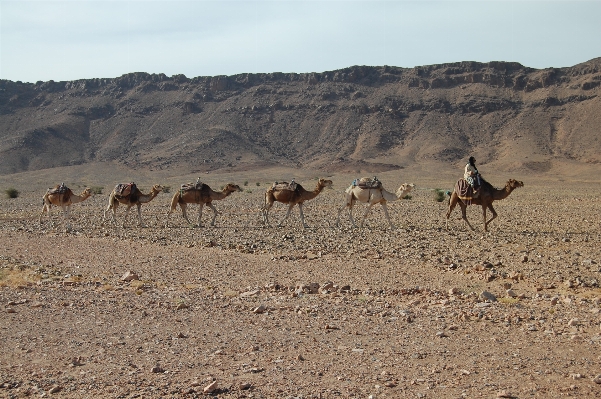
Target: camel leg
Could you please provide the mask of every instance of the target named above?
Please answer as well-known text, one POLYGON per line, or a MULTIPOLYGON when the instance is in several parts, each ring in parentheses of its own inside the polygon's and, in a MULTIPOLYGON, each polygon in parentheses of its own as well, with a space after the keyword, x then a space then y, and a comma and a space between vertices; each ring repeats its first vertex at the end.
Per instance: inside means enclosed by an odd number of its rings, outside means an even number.
POLYGON ((137 204, 138 223, 138 226, 143 227, 147 227, 143 224, 142 220, 141 215, 141 204, 137 204))
POLYGON ((215 226, 215 222, 216 218, 219 213, 215 207, 210 201, 207 205, 208 206, 213 210, 213 217, 211 222, 211 226, 215 226))
POLYGON ((369 204, 369 205, 366 211, 363 216, 360 226, 362 228, 367 217, 370 212, 373 205, 374 204, 369 204))
POLYGON ((49 219, 50 217, 50 205, 44 204, 43 207, 42 211, 39 218, 39 222, 41 225, 43 215, 47 210, 49 219))
POLYGON ((278 227, 282 226, 285 220, 286 221, 289 216, 290 212, 291 214, 291 209, 293 208, 294 204, 290 204, 287 212, 284 218, 278 223, 278 227))
POLYGON ((461 202, 459 205, 460 205, 462 214, 462 218, 464 221, 470 228, 473 232, 475 230, 473 226, 470 223, 467 218, 466 211, 468 206, 461 202))
POLYGON ((200 203, 199 205, 199 209, 197 225, 199 227, 201 227, 201 221, 202 215, 204 204, 205 203, 200 203))
POLYGON ((117 202, 111 194, 109 197, 109 203, 103 214, 103 220, 106 220, 106 212, 108 211, 112 211, 111 215, 113 224, 116 225, 116 209, 118 205, 118 200, 117 202))
POLYGON ((303 226, 303 228, 307 228, 309 227, 304 221, 304 215, 302 205, 303 207, 302 203, 300 203, 298 204, 299 208, 299 211, 301 222, 303 226))
POLYGON ((453 192, 450 197, 449 200, 449 205, 448 210, 446 214, 446 228, 448 231, 449 219, 451 214, 455 208, 458 202, 458 199, 455 193, 453 192))
POLYGON ((492 214, 490 220, 486 221, 486 208, 483 207, 483 213, 485 224, 485 231, 488 231, 488 224, 490 224, 497 216, 497 214, 491 203, 487 205, 491 212, 492 214))
POLYGON ((263 223, 268 226, 269 226, 268 215, 268 213, 270 209, 273 205, 273 198, 269 195, 268 191, 265 195, 265 203, 262 209, 263 219, 263 223))
POLYGON ((389 223, 391 229, 394 229, 395 227, 392 222, 389 215, 387 208, 387 204, 385 202, 381 204, 383 205, 382 206, 385 216, 387 219, 389 223))
POLYGON ((133 205, 127 205, 127 208, 124 215, 122 227, 125 228, 126 224, 126 221, 129 214, 130 210, 132 206, 133 205))
POLYGON ((182 216, 186 221, 188 224, 192 224, 189 219, 187 215, 187 203, 180 203, 180 207, 182 211, 182 216))

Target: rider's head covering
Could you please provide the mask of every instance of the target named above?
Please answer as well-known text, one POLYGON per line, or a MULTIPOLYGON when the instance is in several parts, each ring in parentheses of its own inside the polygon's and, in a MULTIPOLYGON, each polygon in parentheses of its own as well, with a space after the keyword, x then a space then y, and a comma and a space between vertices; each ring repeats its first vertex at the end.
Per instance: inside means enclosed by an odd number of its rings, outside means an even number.
POLYGON ((476 160, 473 156, 470 156, 469 161, 470 164, 474 164, 476 160))

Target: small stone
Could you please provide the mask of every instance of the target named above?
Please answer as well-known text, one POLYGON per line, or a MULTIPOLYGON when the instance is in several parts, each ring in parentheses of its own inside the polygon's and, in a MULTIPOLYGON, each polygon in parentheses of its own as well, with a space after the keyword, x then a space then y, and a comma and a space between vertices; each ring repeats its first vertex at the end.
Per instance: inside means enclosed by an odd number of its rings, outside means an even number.
POLYGON ((598 374, 600 375, 596 375, 593 379, 592 377, 592 382, 596 383, 597 384, 601 384, 601 374, 598 374))
POLYGON ((139 280, 139 276, 134 272, 132 271, 127 271, 121 278, 122 281, 128 281, 139 280))
POLYGON ((7 313, 16 313, 16 310, 12 308, 7 308, 5 309, 7 313))
POLYGON ((215 380, 208 385, 203 388, 203 392, 206 393, 210 393, 214 392, 217 388, 217 381, 215 380))
POLYGON ((508 282, 503 282, 503 288, 506 290, 508 290, 512 288, 512 284, 508 282))
POLYGON ((189 305, 185 303, 181 302, 177 305, 176 309, 179 310, 185 309, 189 308, 189 305))
POLYGON ((250 389, 252 385, 250 383, 246 382, 247 383, 240 383, 239 388, 241 390, 246 390, 250 389))
POLYGON ((387 381, 389 382, 385 382, 384 385, 385 386, 389 388, 392 388, 398 385, 393 381, 387 381))
POLYGON ((511 289, 507 289, 506 292, 507 297, 516 298, 517 296, 517 294, 511 289))
POLYGON ((458 288, 454 287, 450 289, 449 289, 448 293, 450 294, 448 295, 459 295, 461 294, 461 290, 458 288))
POLYGON ((479 296, 480 299, 483 300, 493 302, 497 302, 497 300, 496 296, 491 293, 487 291, 482 291, 479 296))
POLYGON ((62 389, 62 387, 58 385, 53 385, 48 392, 51 394, 54 394, 60 392, 62 389))
POLYGON ((251 290, 253 291, 248 291, 240 294, 239 296, 242 297, 251 297, 256 296, 260 294, 260 290, 251 290))
POLYGON ((304 361, 306 359, 300 354, 295 358, 300 361, 304 361))
POLYGON ((515 396, 509 392, 505 390, 502 390, 497 393, 497 398, 515 398, 515 396))
POLYGON ((153 367, 152 366, 151 371, 153 373, 163 373, 166 371, 163 368, 158 365, 153 367))
POLYGON ((523 263, 528 262, 528 257, 529 256, 525 255, 521 258, 523 259, 521 260, 523 263))
POLYGON ((568 326, 575 327, 573 326, 578 326, 579 324, 579 320, 575 318, 574 318, 570 320, 569 319, 568 326))
POLYGON ((553 305, 554 306, 558 303, 559 299, 558 297, 553 297, 550 302, 552 306, 553 305))
POLYGON ((436 334, 437 337, 440 338, 444 338, 449 337, 444 331, 438 331, 436 334))
POLYGON ((571 373, 571 378, 575 380, 582 379, 583 377, 583 375, 579 373, 573 373, 572 375, 571 373))
POLYGON ((261 306, 255 308, 253 311, 256 314, 260 314, 264 313, 267 309, 267 307, 263 304, 259 305, 261 306))

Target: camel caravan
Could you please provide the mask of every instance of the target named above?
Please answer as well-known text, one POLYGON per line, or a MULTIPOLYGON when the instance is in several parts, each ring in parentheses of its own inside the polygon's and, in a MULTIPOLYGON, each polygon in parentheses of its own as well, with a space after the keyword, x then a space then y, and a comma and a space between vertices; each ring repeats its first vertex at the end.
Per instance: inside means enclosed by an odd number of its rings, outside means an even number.
MULTIPOLYGON (((466 217, 466 210, 469 205, 480 205, 483 213, 484 230, 488 231, 489 224, 498 216, 493 206, 493 202, 507 198, 516 188, 523 187, 523 182, 513 179, 508 180, 503 188, 496 188, 482 178, 475 168, 475 160, 472 156, 466 168, 465 176, 458 180, 452 192, 448 191, 449 200, 446 215, 446 228, 449 229, 449 218, 455 207, 459 204, 464 222, 471 230, 475 230, 466 217), (487 221, 487 209, 492 213, 491 218, 487 221)), ((340 216, 346 209, 352 228, 357 227, 353 214, 353 207, 359 202, 367 205, 359 224, 362 229, 374 205, 380 204, 390 228, 395 228, 389 213, 387 203, 404 199, 416 186, 412 183, 403 183, 393 192, 388 191, 377 177, 363 177, 354 180, 344 192, 342 206, 338 209, 335 225, 341 227, 340 216)), ((202 212, 205 205, 213 211, 210 226, 214 226, 219 213, 212 201, 222 201, 234 193, 244 191, 237 185, 231 182, 225 185, 217 192, 199 179, 194 183, 183 183, 172 197, 163 227, 168 228, 171 214, 176 211, 178 204, 181 210, 183 219, 190 225, 201 227, 202 212), (198 212, 196 223, 191 222, 187 214, 188 204, 198 204, 198 212)), ((279 227, 285 223, 294 207, 298 205, 301 227, 307 228, 302 204, 315 198, 326 188, 333 189, 333 181, 321 177, 313 190, 307 190, 293 179, 289 182, 274 182, 265 192, 263 205, 260 209, 263 226, 270 227, 269 212, 275 203, 279 202, 287 206, 287 211, 277 225, 279 227)), ((106 221, 108 212, 113 225, 117 226, 116 211, 120 204, 126 207, 121 226, 125 228, 130 209, 136 205, 138 226, 145 227, 142 219, 141 206, 150 202, 164 190, 163 186, 156 184, 145 195, 134 182, 117 184, 109 194, 108 205, 104 211, 102 219, 106 221)), ((75 194, 63 183, 47 190, 43 197, 43 208, 38 220, 41 225, 45 212, 50 216, 52 206, 61 207, 63 211, 63 221, 68 222, 70 205, 86 201, 92 194, 90 188, 86 188, 80 195, 75 194)))

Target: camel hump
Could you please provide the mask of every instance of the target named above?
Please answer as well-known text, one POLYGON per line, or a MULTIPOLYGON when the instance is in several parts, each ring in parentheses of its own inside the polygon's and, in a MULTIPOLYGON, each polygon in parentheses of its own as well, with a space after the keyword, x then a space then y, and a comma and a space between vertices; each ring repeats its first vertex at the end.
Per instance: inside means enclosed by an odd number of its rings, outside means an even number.
POLYGON ((359 179, 355 179, 352 184, 353 186, 358 187, 363 189, 367 189, 382 188, 382 184, 377 177, 373 176, 375 177, 363 177, 359 179))
POLYGON ((115 186, 114 191, 116 195, 123 196, 127 196, 129 195, 136 190, 137 187, 136 187, 135 183, 131 182, 132 183, 120 183, 115 186))

